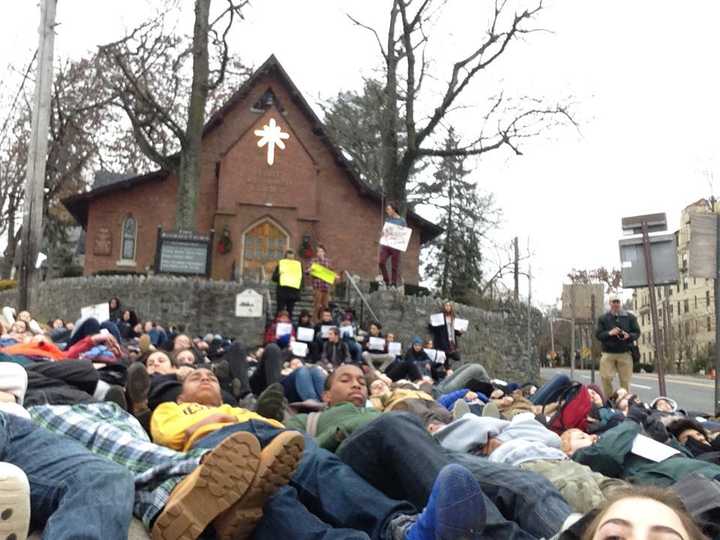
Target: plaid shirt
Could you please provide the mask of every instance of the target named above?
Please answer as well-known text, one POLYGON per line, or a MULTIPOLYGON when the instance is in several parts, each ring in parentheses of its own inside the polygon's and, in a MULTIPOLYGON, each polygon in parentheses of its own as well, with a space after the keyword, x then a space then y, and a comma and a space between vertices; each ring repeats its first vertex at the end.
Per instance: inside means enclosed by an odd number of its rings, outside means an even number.
MULTIPOLYGON (((312 284, 313 290, 328 291, 331 285, 324 281, 317 278, 312 278, 312 284)), ((321 257, 317 256, 311 260, 311 264, 316 263, 321 265, 327 268, 331 268, 331 263, 330 259, 325 256, 321 257)))
POLYGON ((198 449, 182 453, 154 444, 136 419, 112 402, 66 406, 41 405, 27 408, 35 422, 48 430, 77 440, 92 452, 128 468, 135 476, 135 490, 134 513, 149 530, 169 499, 171 492, 182 479, 196 468, 207 449, 198 449))

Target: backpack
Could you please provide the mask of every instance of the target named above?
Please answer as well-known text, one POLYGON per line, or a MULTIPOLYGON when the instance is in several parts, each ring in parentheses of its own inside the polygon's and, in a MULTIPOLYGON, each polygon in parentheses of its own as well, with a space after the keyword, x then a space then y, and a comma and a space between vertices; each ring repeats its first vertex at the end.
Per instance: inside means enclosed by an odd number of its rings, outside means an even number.
POLYGON ((592 401, 587 387, 581 383, 573 382, 563 390, 558 400, 559 406, 557 410, 547 422, 547 428, 561 435, 567 429, 577 428, 586 433, 588 427, 588 423, 587 419, 592 407, 592 401))

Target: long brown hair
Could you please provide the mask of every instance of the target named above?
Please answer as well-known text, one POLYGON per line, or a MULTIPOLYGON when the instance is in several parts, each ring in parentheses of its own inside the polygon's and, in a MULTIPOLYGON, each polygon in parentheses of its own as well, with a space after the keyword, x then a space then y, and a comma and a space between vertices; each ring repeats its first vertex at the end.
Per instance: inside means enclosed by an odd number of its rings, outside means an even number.
POLYGON ((680 520, 684 528, 688 533, 688 540, 708 540, 694 521, 679 497, 669 489, 663 489, 653 486, 635 486, 625 489, 620 489, 614 492, 599 508, 597 514, 585 531, 581 540, 591 540, 601 525, 604 517, 610 507, 620 500, 627 498, 643 498, 652 500, 660 503, 673 510, 680 520))

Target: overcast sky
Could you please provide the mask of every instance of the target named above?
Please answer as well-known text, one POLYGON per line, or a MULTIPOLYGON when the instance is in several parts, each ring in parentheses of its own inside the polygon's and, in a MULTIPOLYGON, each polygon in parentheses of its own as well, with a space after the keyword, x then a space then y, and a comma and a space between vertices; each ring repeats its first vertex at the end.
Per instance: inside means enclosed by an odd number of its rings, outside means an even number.
MULTIPOLYGON (((459 132, 470 138, 477 130, 486 98, 502 87, 510 96, 530 95, 544 98, 550 103, 571 99, 580 128, 553 129, 524 145, 521 158, 502 151, 470 163, 481 188, 494 194, 504 216, 496 241, 506 244, 515 234, 532 249, 533 295, 535 304, 554 303, 570 268, 619 267, 618 246, 621 216, 667 211, 671 229, 677 228, 681 208, 711 193, 711 179, 714 172, 716 193, 720 188, 717 131, 720 124, 720 79, 716 74, 720 37, 716 27, 720 16, 720 1, 606 0, 601 1, 557 0, 549 3, 538 24, 553 32, 534 34, 511 48, 505 60, 472 87, 462 103, 472 106, 453 120, 459 132)), ((390 0, 255 0, 231 38, 234 51, 250 64, 257 65, 274 52, 311 104, 344 90, 359 88, 363 76, 371 76, 380 61, 373 37, 349 23, 346 12, 380 29, 386 18, 390 0)), ((121 37, 126 30, 153 13, 153 0, 58 0, 56 57, 78 58, 99 44, 121 37)), ((432 31, 431 54, 434 75, 443 81, 449 62, 474 46, 486 24, 486 0, 452 0, 432 31)), ((39 11, 35 1, 9 1, 0 20, 0 66, 3 84, 11 85, 16 77, 6 66, 24 67, 35 49, 39 11)), ((191 0, 185 0, 184 30, 192 31, 191 0)))

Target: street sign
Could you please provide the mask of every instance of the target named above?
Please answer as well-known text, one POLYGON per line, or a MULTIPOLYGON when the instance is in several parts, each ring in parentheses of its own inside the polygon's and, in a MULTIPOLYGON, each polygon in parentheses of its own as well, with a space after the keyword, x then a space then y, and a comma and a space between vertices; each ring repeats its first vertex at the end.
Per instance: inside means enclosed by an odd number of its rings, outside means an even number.
POLYGON ((692 214, 690 220, 690 236, 688 256, 688 272, 690 276, 700 278, 715 279, 717 276, 717 259, 716 255, 717 235, 717 214, 692 214))
POLYGON ((596 308, 596 313, 592 313, 592 296, 595 295, 595 306, 602 306, 604 303, 604 294, 605 286, 602 284, 565 284, 563 287, 561 316, 564 318, 573 319, 577 322, 594 322, 598 312, 600 310, 596 308))
POLYGON ((647 233, 667 231, 667 219, 665 213, 657 213, 654 214, 634 216, 622 218, 621 226, 623 231, 632 233, 633 234, 641 234, 643 222, 647 224, 647 233))
MULTIPOLYGON (((654 285, 666 285, 675 284, 678 280, 677 247, 676 239, 674 234, 665 234, 649 237, 650 254, 652 261, 653 277, 654 285)), ((633 288, 648 287, 647 275, 643 250, 643 237, 619 240, 619 245, 623 288, 633 288)))

